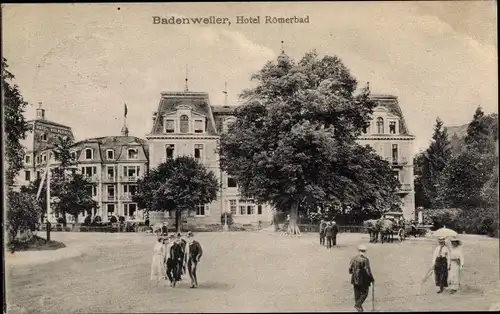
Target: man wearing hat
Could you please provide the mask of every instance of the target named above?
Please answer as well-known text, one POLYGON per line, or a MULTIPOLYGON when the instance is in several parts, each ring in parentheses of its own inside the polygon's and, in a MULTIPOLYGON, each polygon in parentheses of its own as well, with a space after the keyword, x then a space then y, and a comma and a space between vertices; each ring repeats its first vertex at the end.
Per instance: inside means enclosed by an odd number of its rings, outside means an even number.
POLYGON ((327 222, 327 224, 324 231, 326 239, 327 245, 327 249, 330 249, 332 246, 333 231, 333 227, 331 222, 327 222))
POLYGON ((445 237, 438 237, 438 244, 434 251, 432 259, 432 266, 434 270, 435 280, 436 286, 440 288, 436 293, 442 293, 445 287, 448 287, 448 272, 450 268, 451 264, 450 253, 450 249, 446 246, 445 237))
POLYGON ((370 285, 375 281, 371 271, 369 260, 365 255, 367 248, 363 245, 359 245, 357 248, 359 253, 351 259, 349 269, 349 274, 351 274, 351 283, 354 289, 355 303, 354 308, 359 312, 363 312, 363 308, 362 305, 366 299, 368 295, 370 285))
POLYGON ((196 271, 198 262, 199 262, 202 256, 203 252, 202 248, 199 242, 193 239, 193 234, 190 230, 187 234, 188 240, 188 248, 187 252, 188 260, 187 265, 188 263, 188 269, 191 280, 191 288, 196 288, 198 287, 196 271))

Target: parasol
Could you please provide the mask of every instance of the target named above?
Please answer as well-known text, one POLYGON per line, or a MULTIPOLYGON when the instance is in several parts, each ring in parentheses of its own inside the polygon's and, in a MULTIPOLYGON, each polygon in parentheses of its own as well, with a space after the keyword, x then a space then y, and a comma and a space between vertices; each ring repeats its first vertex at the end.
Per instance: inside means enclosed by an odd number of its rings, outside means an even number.
POLYGON ((444 227, 437 230, 432 234, 436 237, 442 237, 446 238, 450 237, 454 237, 458 235, 457 232, 444 226, 444 227))

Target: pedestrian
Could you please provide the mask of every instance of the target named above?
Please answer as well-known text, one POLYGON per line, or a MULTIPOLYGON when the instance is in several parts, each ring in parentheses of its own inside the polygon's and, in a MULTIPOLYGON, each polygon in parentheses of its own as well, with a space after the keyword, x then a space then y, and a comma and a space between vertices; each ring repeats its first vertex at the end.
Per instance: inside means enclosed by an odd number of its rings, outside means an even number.
POLYGON ((438 244, 434 251, 432 259, 432 264, 434 269, 435 281, 436 286, 440 288, 436 293, 442 293, 445 287, 448 287, 448 272, 450 268, 451 264, 450 253, 450 249, 446 245, 444 236, 438 239, 438 244))
POLYGON ((369 260, 365 255, 367 248, 363 245, 359 245, 357 248, 359 253, 351 259, 349 269, 349 274, 351 274, 351 284, 353 285, 355 302, 354 308, 359 312, 363 312, 364 310, 362 306, 368 295, 370 285, 375 282, 373 275, 371 271, 369 260))
POLYGON ((172 255, 172 247, 174 246, 175 242, 175 234, 170 234, 167 241, 166 248, 165 260, 166 268, 166 274, 167 278, 170 282, 171 287, 174 280, 175 274, 175 269, 176 263, 172 255))
POLYGON ((190 230, 187 235, 188 239, 188 260, 187 265, 188 263, 188 269, 191 280, 191 288, 197 288, 198 286, 196 271, 197 270, 197 266, 202 256, 203 252, 202 248, 199 242, 193 239, 193 234, 190 230))
POLYGON ((328 222, 326 227, 325 228, 325 233, 327 244, 327 249, 330 249, 332 246, 333 228, 333 227, 331 223, 332 222, 328 222))
POLYGON ((462 249, 461 241, 456 238, 452 238, 451 241, 452 247, 450 251, 450 260, 451 260, 448 280, 450 288, 452 294, 458 291, 460 284, 460 280, 461 270, 464 264, 464 257, 462 249))
POLYGON ((337 243, 336 238, 337 240, 337 235, 339 231, 338 225, 337 225, 335 221, 332 221, 332 245, 335 246, 336 246, 337 243))
POLYGON ((320 245, 323 246, 325 245, 325 230, 326 224, 324 220, 322 219, 320 222, 319 227, 320 245))
POLYGON ((163 244, 163 238, 158 236, 157 242, 154 247, 151 268, 150 276, 150 280, 155 281, 158 286, 159 281, 164 278, 165 270, 164 266, 165 252, 165 248, 163 244))

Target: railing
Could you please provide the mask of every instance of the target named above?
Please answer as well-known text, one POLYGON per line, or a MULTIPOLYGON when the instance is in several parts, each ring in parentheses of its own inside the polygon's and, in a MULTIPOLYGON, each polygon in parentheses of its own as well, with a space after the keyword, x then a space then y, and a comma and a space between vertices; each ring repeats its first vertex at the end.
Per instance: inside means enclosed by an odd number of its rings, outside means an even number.
POLYGON ((119 196, 120 200, 124 200, 128 201, 132 199, 132 194, 128 193, 126 193, 119 196))
POLYGON ((103 181, 104 182, 116 182, 116 176, 104 176, 103 181))
POLYGON ((107 201, 116 201, 117 199, 115 195, 107 195, 106 198, 107 201))
POLYGON ((139 177, 137 176, 120 176, 120 181, 132 182, 136 182, 137 181, 139 177))
POLYGON ((399 191, 410 191, 412 190, 411 185, 412 184, 401 184, 401 188, 400 186, 399 191))
POLYGON ((91 176, 84 176, 84 178, 91 182, 95 182, 94 183, 99 181, 99 177, 97 175, 93 175, 91 176))
MULTIPOLYGON (((339 233, 366 233, 366 228, 363 226, 350 225, 340 226, 342 225, 337 225, 339 229, 339 233)), ((299 228, 301 232, 319 232, 319 225, 305 224, 298 224, 299 228)))

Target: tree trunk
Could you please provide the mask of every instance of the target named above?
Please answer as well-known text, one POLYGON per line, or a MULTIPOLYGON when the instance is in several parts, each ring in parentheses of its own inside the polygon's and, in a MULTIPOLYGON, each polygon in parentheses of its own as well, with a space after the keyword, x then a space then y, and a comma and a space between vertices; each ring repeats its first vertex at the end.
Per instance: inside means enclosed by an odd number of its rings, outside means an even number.
POLYGON ((181 232, 181 211, 177 209, 176 208, 175 217, 175 228, 177 233, 181 232))
POLYGON ((290 214, 290 218, 288 226, 287 233, 290 235, 300 235, 300 231, 297 223, 298 215, 298 204, 297 202, 293 202, 291 207, 290 214))

